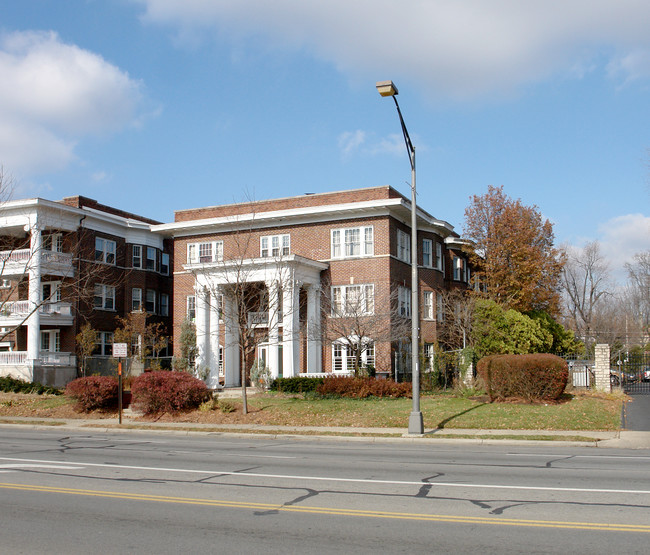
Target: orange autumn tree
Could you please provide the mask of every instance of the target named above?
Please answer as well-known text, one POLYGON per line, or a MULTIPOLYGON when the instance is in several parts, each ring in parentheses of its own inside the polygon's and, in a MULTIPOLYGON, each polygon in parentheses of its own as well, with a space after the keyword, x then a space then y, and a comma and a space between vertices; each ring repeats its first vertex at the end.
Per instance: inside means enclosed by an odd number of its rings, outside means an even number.
POLYGON ((474 277, 481 285, 481 294, 506 308, 524 312, 535 310, 546 312, 554 317, 559 314, 561 274, 564 263, 564 254, 554 247, 553 226, 548 220, 544 220, 536 206, 524 206, 520 199, 514 200, 504 194, 503 187, 489 186, 487 193, 481 196, 474 195, 465 211, 464 235, 474 243, 474 250, 469 254, 475 268, 474 277))

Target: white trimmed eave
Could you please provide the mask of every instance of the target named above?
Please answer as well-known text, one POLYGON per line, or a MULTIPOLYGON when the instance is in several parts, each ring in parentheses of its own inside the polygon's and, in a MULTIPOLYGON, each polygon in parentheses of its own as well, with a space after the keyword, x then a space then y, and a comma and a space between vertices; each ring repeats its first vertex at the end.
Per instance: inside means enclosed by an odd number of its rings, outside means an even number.
POLYGON ((210 263, 184 264, 183 269, 193 274, 201 285, 215 284, 220 285, 232 284, 240 281, 249 282, 263 282, 273 280, 287 281, 294 280, 313 285, 320 285, 320 273, 328 268, 329 264, 310 259, 297 255, 290 255, 282 257, 257 258, 241 260, 234 259, 210 263))
POLYGON ((470 249, 474 249, 474 244, 472 241, 458 237, 448 236, 450 237, 445 238, 445 244, 448 248, 455 249, 465 250, 470 249))
MULTIPOLYGON (((252 213, 169 223, 151 226, 153 231, 167 236, 176 238, 199 235, 223 233, 245 229, 249 230, 279 227, 289 227, 298 225, 350 219, 362 219, 390 215, 410 223, 410 203, 402 198, 391 198, 349 203, 252 213)), ((434 218, 425 211, 418 209, 419 224, 445 236, 454 232, 451 224, 434 218)))

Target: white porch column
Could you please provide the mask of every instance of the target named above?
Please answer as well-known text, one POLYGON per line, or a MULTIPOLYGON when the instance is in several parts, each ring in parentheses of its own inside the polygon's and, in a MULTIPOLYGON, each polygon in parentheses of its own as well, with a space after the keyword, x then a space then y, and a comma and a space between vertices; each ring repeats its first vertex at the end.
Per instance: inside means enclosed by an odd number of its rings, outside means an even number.
POLYGON ((321 323, 321 310, 320 287, 316 284, 309 286, 307 292, 307 373, 318 373, 322 372, 322 360, 321 323))
POLYGON ((37 361, 40 357, 40 315, 41 293, 41 267, 42 245, 42 236, 40 227, 37 220, 30 226, 26 226, 26 231, 30 231, 30 257, 28 275, 28 289, 29 309, 31 313, 27 321, 28 332, 27 343, 27 357, 29 361, 37 361))
POLYGON ((279 360, 279 307, 278 282, 274 280, 266 282, 266 286, 268 291, 268 312, 269 316, 268 320, 268 365, 272 378, 278 378, 280 369, 279 360))
POLYGON ((226 292, 223 296, 224 324, 224 334, 225 338, 224 345, 224 365, 225 383, 226 387, 232 387, 241 385, 240 364, 239 325, 237 308, 232 298, 226 292))
POLYGON ((300 370, 299 366, 300 362, 299 349, 299 299, 300 283, 291 279, 282 287, 283 299, 283 377, 290 377, 298 375, 300 370))
POLYGON ((195 293, 196 315, 195 320, 197 347, 196 368, 199 373, 209 366, 210 350, 210 339, 209 334, 210 318, 209 291, 204 286, 196 286, 195 293))
POLYGON ((220 386, 219 379, 219 351, 220 329, 219 301, 220 297, 220 289, 217 285, 210 293, 209 312, 209 340, 210 354, 208 363, 210 371, 207 387, 216 388, 220 386))

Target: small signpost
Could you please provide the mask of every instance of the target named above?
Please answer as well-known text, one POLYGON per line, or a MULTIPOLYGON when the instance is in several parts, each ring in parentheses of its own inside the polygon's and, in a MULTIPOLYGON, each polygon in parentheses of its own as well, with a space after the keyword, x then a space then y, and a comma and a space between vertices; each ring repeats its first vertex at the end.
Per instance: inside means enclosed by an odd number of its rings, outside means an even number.
POLYGON ((127 343, 114 343, 112 351, 113 353, 113 357, 119 359, 118 364, 118 404, 119 424, 122 425, 122 413, 123 393, 122 370, 122 359, 127 357, 127 343))

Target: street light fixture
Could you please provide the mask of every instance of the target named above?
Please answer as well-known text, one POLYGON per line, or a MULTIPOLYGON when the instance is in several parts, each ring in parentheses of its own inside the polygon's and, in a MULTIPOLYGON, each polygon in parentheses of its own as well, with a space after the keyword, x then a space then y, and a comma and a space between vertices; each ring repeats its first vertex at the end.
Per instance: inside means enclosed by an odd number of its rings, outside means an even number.
POLYGON ((420 407, 419 344, 419 298, 418 291, 417 240, 416 172, 415 159, 415 150, 405 125, 397 99, 398 90, 392 81, 382 81, 375 84, 379 94, 383 97, 389 96, 393 98, 399 117, 401 126, 411 165, 411 289, 412 293, 411 304, 412 331, 411 346, 412 392, 413 405, 411 413, 409 417, 408 434, 424 434, 423 419, 420 407))

